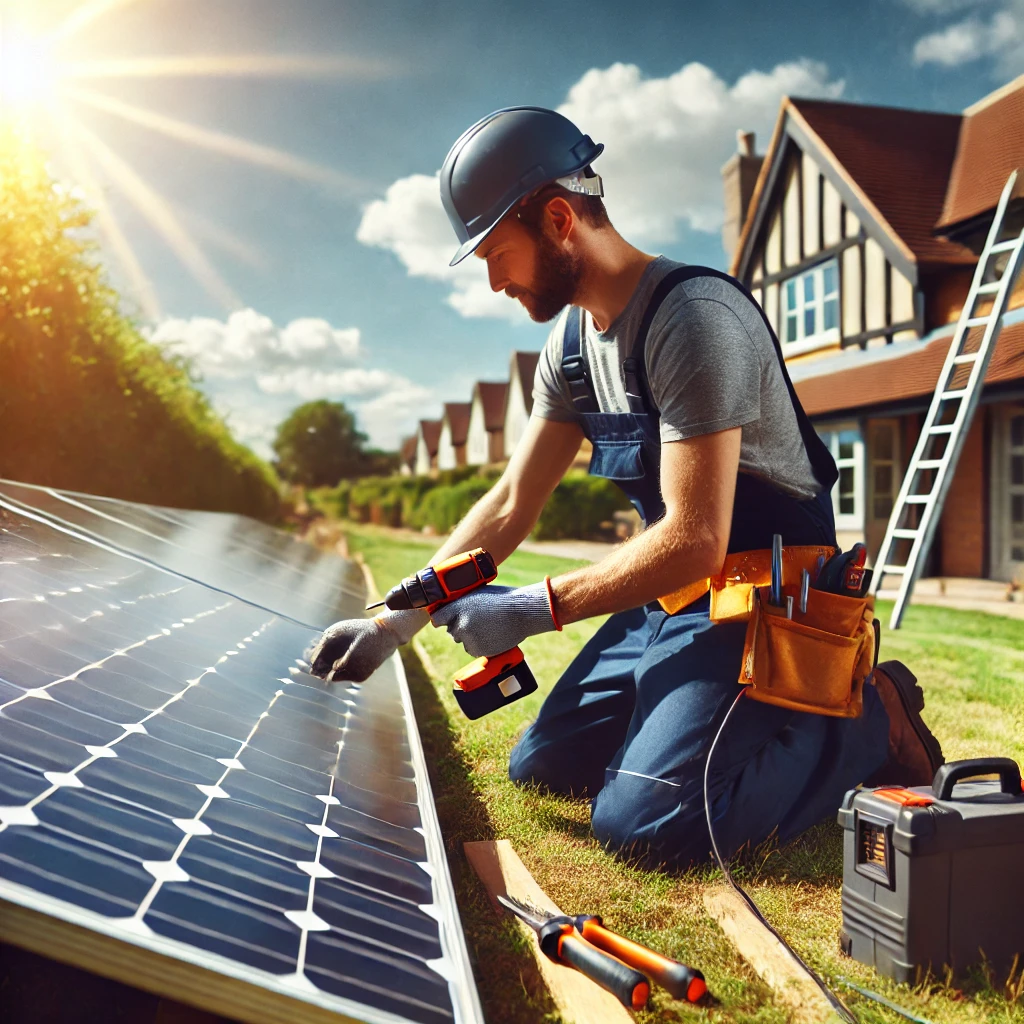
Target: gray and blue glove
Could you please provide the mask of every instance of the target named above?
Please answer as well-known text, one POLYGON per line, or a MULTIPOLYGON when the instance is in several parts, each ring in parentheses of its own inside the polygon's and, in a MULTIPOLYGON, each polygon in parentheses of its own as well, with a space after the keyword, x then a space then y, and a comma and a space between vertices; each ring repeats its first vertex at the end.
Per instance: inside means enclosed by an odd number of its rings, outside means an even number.
POLYGON ((451 635, 470 655, 491 657, 516 647, 527 637, 556 629, 545 582, 520 588, 487 585, 439 608, 430 616, 434 627, 446 627, 451 635))
POLYGON ((399 645, 407 642, 428 620, 426 613, 419 610, 386 611, 373 618, 356 618, 339 621, 326 629, 308 655, 311 673, 329 681, 342 681, 363 682, 392 655, 399 645))

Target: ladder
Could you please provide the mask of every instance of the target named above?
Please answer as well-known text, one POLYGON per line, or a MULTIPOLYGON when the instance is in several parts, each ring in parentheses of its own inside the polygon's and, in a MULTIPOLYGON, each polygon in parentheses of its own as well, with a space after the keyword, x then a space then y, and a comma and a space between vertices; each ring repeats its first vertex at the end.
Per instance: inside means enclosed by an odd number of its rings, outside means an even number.
POLYGON ((1007 304, 1023 260, 1024 230, 1016 237, 1000 241, 1005 213, 1018 175, 1015 170, 1005 184, 996 211, 914 452, 900 488, 875 565, 871 594, 877 594, 884 576, 900 576, 898 594, 890 621, 890 629, 897 629, 931 545, 955 469, 983 389, 983 384, 1007 304), (975 308, 979 300, 993 302, 987 314, 979 315, 975 308), (899 555, 910 549, 904 561, 899 555))

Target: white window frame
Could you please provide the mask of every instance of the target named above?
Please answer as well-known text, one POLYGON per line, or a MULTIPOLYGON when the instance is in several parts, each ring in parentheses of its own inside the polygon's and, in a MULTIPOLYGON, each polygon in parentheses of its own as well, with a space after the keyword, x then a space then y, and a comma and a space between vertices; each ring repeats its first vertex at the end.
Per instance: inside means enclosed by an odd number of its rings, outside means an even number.
POLYGON ((839 279, 839 262, 837 258, 832 258, 781 282, 779 336, 784 356, 797 355, 833 345, 839 342, 841 313, 839 279), (830 299, 835 299, 836 325, 826 330, 824 326, 825 304, 830 299), (827 268, 833 271, 835 288, 825 293, 825 272, 827 268), (812 310, 816 328, 810 335, 806 331, 805 314, 812 310), (789 342, 789 319, 794 315, 796 322, 796 338, 789 342), (809 281, 815 298, 807 301, 806 292, 809 281))
POLYGON ((990 462, 991 478, 991 561, 993 578, 1009 581, 1020 578, 1024 562, 1012 559, 1012 539, 1011 504, 1013 495, 1020 493, 1020 486, 1011 484, 1011 458, 1019 452, 1012 444, 1011 431, 1011 419, 1024 413, 1024 405, 1013 403, 995 409, 994 422, 995 428, 990 462))
POLYGON ((852 468, 854 475, 854 511, 850 513, 841 513, 840 508, 839 480, 833 487, 831 494, 837 531, 863 531, 865 523, 866 492, 865 485, 865 442, 861 424, 857 421, 823 424, 817 431, 831 453, 840 472, 845 468, 852 468), (840 457, 840 445, 841 435, 856 434, 853 440, 853 454, 849 457, 840 457))

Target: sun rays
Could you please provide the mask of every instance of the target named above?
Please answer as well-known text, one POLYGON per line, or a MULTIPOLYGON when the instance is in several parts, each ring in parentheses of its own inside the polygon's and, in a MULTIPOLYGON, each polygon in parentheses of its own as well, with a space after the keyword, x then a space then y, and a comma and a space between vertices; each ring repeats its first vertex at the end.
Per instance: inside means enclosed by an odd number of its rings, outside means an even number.
POLYGON ((260 256, 246 253, 246 246, 225 228, 207 221, 195 225, 199 230, 188 230, 170 202, 147 182, 94 127, 85 126, 79 113, 84 108, 146 129, 165 139, 211 152, 350 198, 360 191, 360 183, 342 172, 261 143, 184 121, 130 102, 107 91, 120 80, 249 77, 295 79, 375 78, 395 72, 387 62, 363 56, 226 54, 93 58, 84 53, 83 30, 139 0, 84 0, 59 23, 43 31, 30 32, 0 11, 0 119, 15 123, 38 142, 47 137, 62 172, 80 186, 97 215, 96 224, 127 278, 134 298, 146 318, 155 319, 161 314, 157 292, 116 218, 106 193, 109 186, 117 190, 142 216, 210 297, 230 312, 242 303, 199 244, 197 236, 251 266, 260 264, 260 256))

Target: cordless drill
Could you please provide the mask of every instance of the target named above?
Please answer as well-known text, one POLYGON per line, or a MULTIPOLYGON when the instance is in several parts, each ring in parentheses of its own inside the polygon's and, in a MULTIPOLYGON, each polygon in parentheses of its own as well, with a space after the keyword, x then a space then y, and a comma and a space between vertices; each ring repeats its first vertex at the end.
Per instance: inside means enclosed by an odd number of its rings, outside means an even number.
MULTIPOLYGON (((430 614, 437 608, 493 581, 497 575, 497 568, 491 555, 481 547, 457 555, 421 570, 393 587, 381 602, 368 606, 368 610, 383 605, 392 610, 424 609, 430 614)), ((537 690, 537 684, 519 646, 494 656, 477 658, 454 676, 453 693, 463 713, 473 721, 537 690)))

